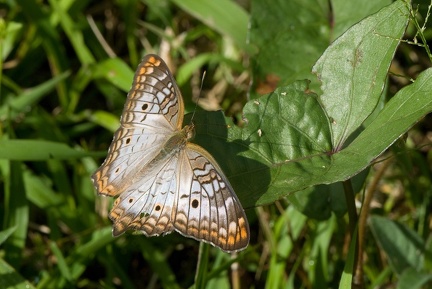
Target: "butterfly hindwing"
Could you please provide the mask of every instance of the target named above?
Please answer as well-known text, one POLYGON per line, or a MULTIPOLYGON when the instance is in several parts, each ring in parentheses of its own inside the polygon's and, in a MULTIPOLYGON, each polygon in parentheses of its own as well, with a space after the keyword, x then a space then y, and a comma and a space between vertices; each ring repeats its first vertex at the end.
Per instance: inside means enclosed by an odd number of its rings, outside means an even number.
POLYGON ((178 198, 174 224, 175 229, 184 235, 213 244, 225 251, 237 251, 245 248, 249 242, 249 228, 244 211, 229 182, 215 161, 207 151, 195 144, 188 143, 187 147, 180 158, 181 165, 180 169, 182 177, 180 181, 178 198))
POLYGON ((148 236, 155 236, 170 233, 173 229, 172 222, 172 218, 175 206, 175 196, 178 190, 178 184, 176 174, 178 159, 175 155, 165 161, 159 168, 155 167, 147 172, 147 174, 117 198, 110 213, 110 217, 113 222, 113 235, 117 236, 129 229, 139 230, 148 236))

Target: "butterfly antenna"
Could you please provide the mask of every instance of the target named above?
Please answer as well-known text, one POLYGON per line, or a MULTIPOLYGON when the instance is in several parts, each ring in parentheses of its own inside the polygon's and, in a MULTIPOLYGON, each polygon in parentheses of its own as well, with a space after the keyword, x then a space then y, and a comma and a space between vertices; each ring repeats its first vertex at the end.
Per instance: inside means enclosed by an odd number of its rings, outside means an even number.
POLYGON ((198 105, 202 91, 203 85, 204 80, 206 75, 206 71, 204 71, 202 77, 199 91, 199 95, 198 100, 197 99, 196 105, 191 118, 191 124, 198 106, 198 105))

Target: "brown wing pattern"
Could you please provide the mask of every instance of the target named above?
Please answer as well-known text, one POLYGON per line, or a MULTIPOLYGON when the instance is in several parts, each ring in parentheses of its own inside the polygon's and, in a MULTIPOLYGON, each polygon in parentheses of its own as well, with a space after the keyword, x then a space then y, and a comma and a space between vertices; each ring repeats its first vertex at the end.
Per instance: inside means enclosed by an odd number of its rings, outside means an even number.
POLYGON ((185 162, 181 162, 181 166, 180 170, 181 174, 179 194, 177 196, 177 203, 174 224, 175 229, 183 235, 192 237, 196 239, 210 243, 228 252, 243 250, 249 244, 249 228, 246 216, 242 207, 229 182, 211 155, 202 148, 189 142, 184 153, 185 162))

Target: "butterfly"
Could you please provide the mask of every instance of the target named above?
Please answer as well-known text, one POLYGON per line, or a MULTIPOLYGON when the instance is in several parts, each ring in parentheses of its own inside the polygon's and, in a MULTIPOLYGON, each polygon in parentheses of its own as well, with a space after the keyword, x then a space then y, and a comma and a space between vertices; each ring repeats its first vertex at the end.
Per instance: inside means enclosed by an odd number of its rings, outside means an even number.
POLYGON ((158 55, 146 55, 139 65, 134 76, 132 87, 128 94, 120 122, 120 127, 115 133, 106 158, 100 168, 91 177, 99 195, 116 197, 109 216, 113 223, 113 236, 120 235, 129 229, 141 231, 147 236, 155 236, 167 234, 176 231, 185 236, 214 245, 227 252, 235 252, 246 248, 249 242, 250 235, 248 222, 244 211, 230 183, 213 157, 204 148, 188 141, 194 136, 194 123, 182 127, 184 110, 183 99, 179 89, 165 62, 158 55))

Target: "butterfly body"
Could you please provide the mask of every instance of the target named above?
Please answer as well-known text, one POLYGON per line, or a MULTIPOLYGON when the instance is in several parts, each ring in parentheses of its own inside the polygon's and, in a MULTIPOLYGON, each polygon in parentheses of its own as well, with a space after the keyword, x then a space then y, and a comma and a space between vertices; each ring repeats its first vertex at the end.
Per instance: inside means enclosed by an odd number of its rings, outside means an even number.
POLYGON ((117 236, 129 229, 139 230, 149 237, 170 233, 175 230, 182 234, 214 245, 228 252, 242 250, 249 244, 249 228, 244 211, 228 180, 217 163, 209 153, 201 147, 188 141, 194 136, 194 124, 182 126, 184 109, 181 94, 165 63, 157 55, 148 55, 143 60, 136 72, 132 88, 128 96, 121 119, 121 125, 115 134, 106 159, 102 165, 91 177, 99 194, 110 196, 118 196, 109 215, 113 223, 113 235, 117 236))

